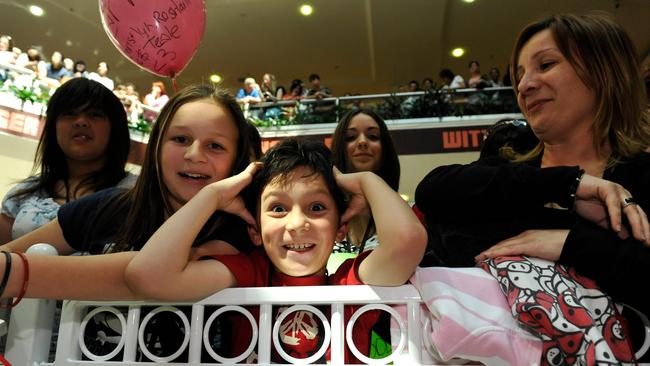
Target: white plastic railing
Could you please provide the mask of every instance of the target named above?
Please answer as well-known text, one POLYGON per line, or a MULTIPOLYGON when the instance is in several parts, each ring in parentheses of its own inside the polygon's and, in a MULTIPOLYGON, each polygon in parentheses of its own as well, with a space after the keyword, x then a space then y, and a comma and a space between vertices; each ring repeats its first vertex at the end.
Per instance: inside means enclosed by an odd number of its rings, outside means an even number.
POLYGON ((331 364, 344 365, 344 344, 354 345, 351 333, 354 320, 367 310, 378 309, 389 312, 399 325, 401 332, 399 345, 390 356, 380 360, 369 359, 351 347, 358 359, 369 364, 422 365, 422 331, 420 319, 420 295, 411 284, 398 287, 347 286, 243 288, 227 289, 196 303, 108 302, 68 301, 64 305, 59 333, 55 365, 148 365, 153 363, 135 361, 138 350, 152 361, 183 365, 207 364, 201 361, 201 354, 204 349, 213 359, 212 364, 238 364, 247 358, 252 351, 257 350, 258 364, 272 364, 272 349, 276 349, 285 362, 280 364, 309 364, 322 356, 327 348, 331 348, 331 364), (272 347, 273 342, 278 342, 278 329, 284 317, 295 311, 309 311, 321 319, 325 333, 325 338, 322 349, 309 359, 295 359, 283 353, 278 346, 272 347), (243 354, 230 358, 219 355, 209 346, 207 335, 217 316, 228 311, 240 312, 250 320, 253 336, 250 345, 243 354), (161 312, 170 312, 176 314, 184 325, 185 337, 181 347, 166 357, 157 357, 148 350, 143 338, 144 329, 154 315, 161 312), (95 315, 102 312, 112 313, 121 322, 121 335, 116 348, 107 355, 95 355, 84 344, 84 332, 87 322, 95 315), (361 305, 352 317, 349 324, 343 324, 345 305, 361 305), (407 305, 407 319, 403 319, 390 305, 407 305), (259 305, 259 317, 256 321, 251 313, 243 306, 259 305), (274 306, 294 304, 278 314, 274 321, 274 306), (189 354, 187 362, 175 362, 178 356, 188 350, 189 354), (314 306, 330 306, 330 314, 326 315, 314 306), (190 317, 186 316, 178 307, 191 306, 190 317), (141 317, 144 308, 147 312, 147 316, 141 317), (117 355, 121 355, 119 360, 112 359, 117 355), (216 305, 218 310, 211 311, 216 305))

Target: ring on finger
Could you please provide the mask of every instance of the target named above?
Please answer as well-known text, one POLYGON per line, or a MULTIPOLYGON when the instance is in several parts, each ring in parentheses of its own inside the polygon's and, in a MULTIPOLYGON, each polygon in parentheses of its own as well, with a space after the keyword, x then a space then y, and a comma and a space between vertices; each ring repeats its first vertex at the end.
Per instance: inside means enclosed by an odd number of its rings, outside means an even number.
POLYGON ((624 198, 622 204, 621 203, 622 208, 624 208, 631 205, 637 205, 637 204, 636 200, 632 197, 631 196, 629 197, 624 198))

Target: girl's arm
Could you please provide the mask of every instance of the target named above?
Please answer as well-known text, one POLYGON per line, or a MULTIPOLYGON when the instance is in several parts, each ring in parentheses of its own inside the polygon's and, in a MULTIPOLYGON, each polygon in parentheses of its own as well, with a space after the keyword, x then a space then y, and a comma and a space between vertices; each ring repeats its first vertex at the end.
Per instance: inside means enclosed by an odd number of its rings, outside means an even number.
POLYGON ((257 165, 251 164, 240 174, 209 185, 203 188, 188 202, 173 215, 157 230, 127 267, 126 274, 126 281, 133 291, 146 297, 162 300, 194 300, 203 298, 224 288, 236 286, 236 282, 232 273, 221 263, 215 260, 199 261, 190 262, 192 244, 203 226, 216 210, 237 213, 249 223, 254 224, 252 216, 245 210, 243 202, 238 195, 241 190, 252 181, 257 165))
POLYGON ((19 238, 1 246, 0 245, 0 250, 14 252, 24 252, 31 246, 38 243, 46 243, 55 247, 60 255, 68 255, 74 253, 75 251, 66 241, 58 219, 55 219, 35 230, 30 232, 19 238))
POLYGON ((427 241, 426 231, 406 202, 379 177, 375 174, 370 172, 364 172, 349 174, 343 174, 336 172, 337 181, 342 188, 352 194, 350 202, 351 211, 346 212, 341 221, 346 222, 351 218, 350 213, 358 209, 356 202, 360 202, 364 197, 370 208, 377 230, 379 246, 372 251, 359 267, 359 277, 367 285, 391 286, 402 285, 410 278, 423 256, 427 241))
MULTIPOLYGON (((112 254, 91 256, 62 256, 26 255, 29 268, 29 278, 26 289, 25 297, 32 298, 95 300, 125 300, 138 299, 139 297, 128 288, 124 279, 124 272, 128 263, 135 256, 136 252, 124 252, 112 254)), ((1 294, 2 298, 18 297, 24 284, 25 265, 18 255, 14 253, 11 257, 11 269, 5 291, 1 294)), ((6 257, 2 254, 0 258, 0 275, 4 274, 7 264, 6 257)))

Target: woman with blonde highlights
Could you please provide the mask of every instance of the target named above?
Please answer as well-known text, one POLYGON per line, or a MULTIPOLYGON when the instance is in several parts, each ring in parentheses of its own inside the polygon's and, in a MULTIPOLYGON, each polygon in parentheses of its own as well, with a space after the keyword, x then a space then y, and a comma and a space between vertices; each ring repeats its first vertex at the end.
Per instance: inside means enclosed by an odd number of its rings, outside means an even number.
POLYGON ((552 260, 575 268, 581 275, 591 278, 617 301, 625 302, 650 315, 650 301, 637 295, 636 280, 646 278, 650 259, 650 227, 645 211, 650 209, 650 121, 645 104, 645 92, 636 50, 628 35, 618 24, 601 15, 557 15, 525 26, 515 43, 511 63, 511 75, 519 106, 540 142, 532 152, 513 162, 498 158, 481 160, 471 164, 439 167, 428 174, 417 188, 415 200, 431 228, 432 255, 442 265, 472 265, 475 260, 511 255, 524 255, 552 260))

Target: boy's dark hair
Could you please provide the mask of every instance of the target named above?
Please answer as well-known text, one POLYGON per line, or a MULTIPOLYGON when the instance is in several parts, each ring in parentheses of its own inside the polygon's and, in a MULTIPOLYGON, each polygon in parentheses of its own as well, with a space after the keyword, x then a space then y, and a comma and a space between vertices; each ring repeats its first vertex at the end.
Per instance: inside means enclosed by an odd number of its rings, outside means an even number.
POLYGON ((318 74, 314 73, 310 75, 308 79, 310 82, 317 79, 320 80, 320 76, 318 74))
POLYGON ((331 152, 322 142, 293 139, 287 139, 267 150, 261 161, 264 165, 256 174, 252 182, 243 193, 247 209, 255 215, 260 197, 263 190, 269 183, 276 180, 281 183, 285 183, 291 172, 300 167, 307 167, 312 172, 307 176, 315 178, 322 176, 341 216, 347 207, 343 193, 337 185, 332 168, 331 152))

